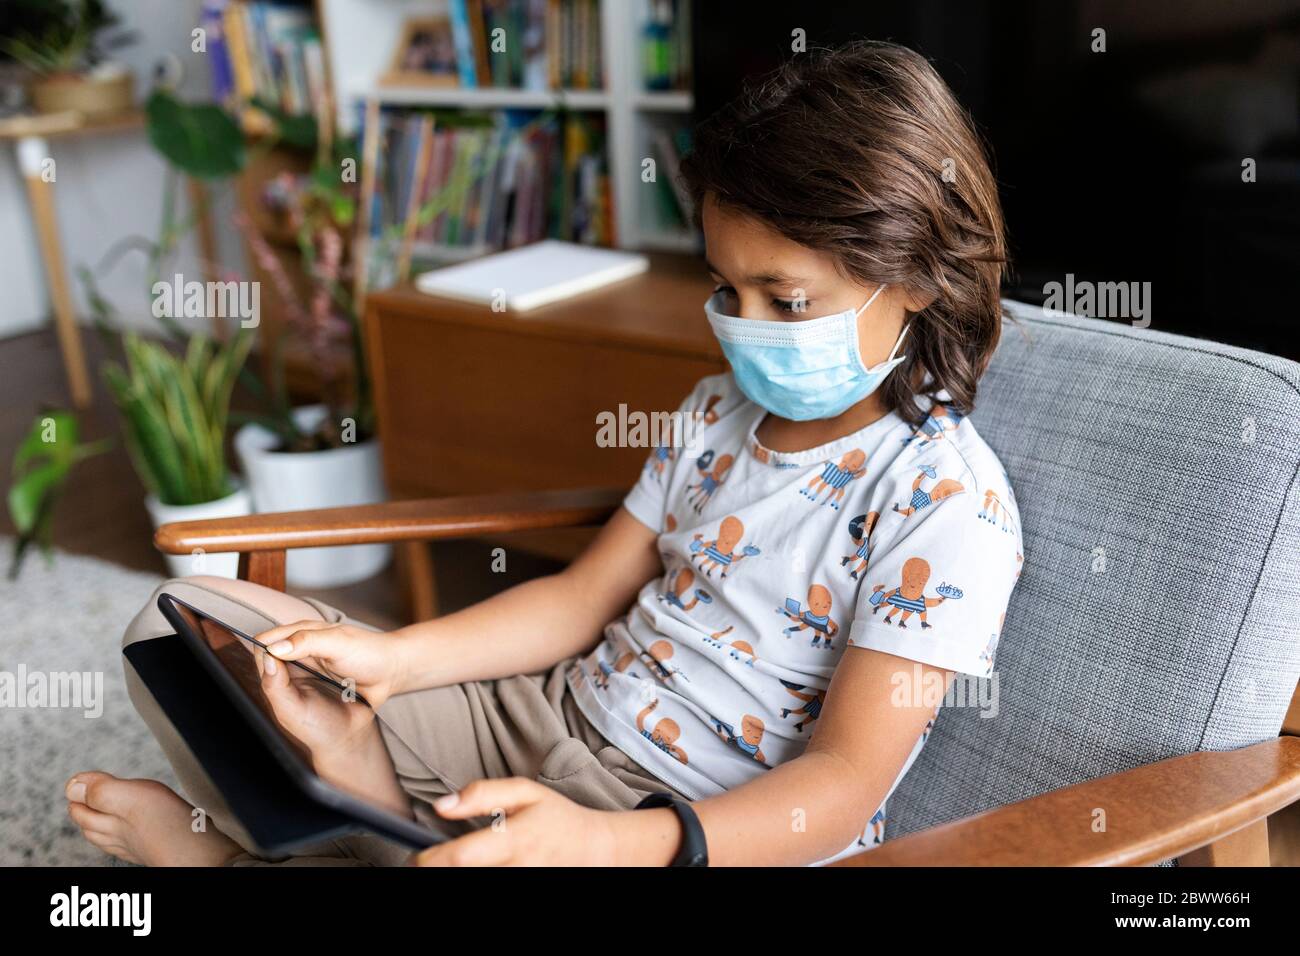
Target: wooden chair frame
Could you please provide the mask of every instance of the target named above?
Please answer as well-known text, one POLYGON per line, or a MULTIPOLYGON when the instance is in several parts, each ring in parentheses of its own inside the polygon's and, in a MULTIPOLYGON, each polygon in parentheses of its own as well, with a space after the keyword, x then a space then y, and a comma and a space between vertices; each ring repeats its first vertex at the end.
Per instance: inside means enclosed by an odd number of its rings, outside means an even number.
MULTIPOLYGON (((1300 800, 1300 691, 1292 700, 1279 738, 1227 752, 1198 752, 1168 759, 1057 790, 896 839, 839 863, 851 866, 917 865, 986 866, 1149 865, 1176 856, 1184 866, 1269 865, 1268 817, 1300 800)), ((279 590, 284 590, 286 552, 296 548, 394 542, 419 542, 602 524, 617 510, 625 489, 585 489, 391 502, 374 505, 173 523, 157 529, 155 545, 167 554, 239 552, 239 577, 279 590)))

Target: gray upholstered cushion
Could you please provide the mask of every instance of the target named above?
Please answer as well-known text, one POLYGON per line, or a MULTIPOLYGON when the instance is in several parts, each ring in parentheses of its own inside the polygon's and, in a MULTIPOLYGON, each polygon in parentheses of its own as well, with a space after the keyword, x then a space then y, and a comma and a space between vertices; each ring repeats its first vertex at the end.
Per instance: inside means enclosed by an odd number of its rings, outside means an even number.
POLYGON ((972 708, 948 708, 888 806, 888 836, 895 836, 1094 777, 1191 751, 1233 749, 1276 736, 1300 671, 1300 365, 1265 354, 1007 303, 1018 322, 1007 324, 996 358, 982 383, 973 420, 1011 476, 1021 514, 1026 563, 1007 614, 997 658, 1001 713, 989 720, 972 708))

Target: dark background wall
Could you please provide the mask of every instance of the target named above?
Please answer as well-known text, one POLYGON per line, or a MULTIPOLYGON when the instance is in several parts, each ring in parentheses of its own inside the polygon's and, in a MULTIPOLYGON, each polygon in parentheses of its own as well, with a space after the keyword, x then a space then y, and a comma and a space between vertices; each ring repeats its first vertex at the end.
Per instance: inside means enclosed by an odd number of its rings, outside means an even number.
POLYGON ((693 4, 697 119, 713 111, 739 89, 743 77, 764 72, 791 55, 791 30, 805 29, 810 47, 859 38, 894 40, 927 55, 974 117, 991 147, 1011 237, 1014 275, 1005 292, 1023 301, 1042 301, 1045 283, 1076 279, 1151 283, 1151 327, 1207 337, 1300 359, 1297 298, 1300 270, 1300 0, 886 0, 851 3, 710 0, 693 4), (1242 182, 1242 159, 1256 159, 1257 182, 1242 182), (1106 30, 1106 53, 1091 52, 1093 29, 1106 30))

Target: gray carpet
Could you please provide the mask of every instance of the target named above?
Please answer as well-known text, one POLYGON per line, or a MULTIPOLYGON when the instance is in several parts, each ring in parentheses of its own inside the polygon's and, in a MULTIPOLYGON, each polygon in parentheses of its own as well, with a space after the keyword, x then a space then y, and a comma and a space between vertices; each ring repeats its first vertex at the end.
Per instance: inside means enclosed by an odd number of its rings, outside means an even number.
MULTIPOLYGON (((176 787, 175 779, 162 752, 130 704, 122 678, 120 640, 126 624, 145 603, 160 580, 158 575, 136 572, 92 558, 57 553, 51 566, 39 555, 29 557, 17 582, 0 576, 0 680, 12 682, 22 673, 45 675, 57 672, 91 672, 90 688, 102 674, 102 715, 87 717, 84 707, 0 706, 0 865, 108 865, 112 859, 80 838, 79 831, 66 816, 62 785, 77 770, 100 769, 122 776, 156 778, 176 787)), ((13 541, 0 535, 0 575, 6 571, 13 541)))

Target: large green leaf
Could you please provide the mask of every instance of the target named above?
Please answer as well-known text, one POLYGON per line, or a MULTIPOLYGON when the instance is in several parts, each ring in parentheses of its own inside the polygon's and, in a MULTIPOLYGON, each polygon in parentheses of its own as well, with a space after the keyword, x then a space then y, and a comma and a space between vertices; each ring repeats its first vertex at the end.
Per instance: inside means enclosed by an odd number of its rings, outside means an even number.
POLYGON ((201 178, 215 178, 233 175, 242 170, 245 160, 245 149, 243 136, 235 120, 221 108, 211 104, 186 105, 164 90, 157 90, 150 95, 146 105, 149 140, 170 162, 186 173, 201 178))
POLYGON ((39 416, 17 450, 12 465, 13 474, 18 475, 29 462, 52 459, 62 463, 65 467, 71 464, 78 444, 79 436, 77 420, 72 413, 64 411, 52 411, 39 416))
POLYGON ((78 444, 78 424, 71 412, 49 411, 38 415, 28 433, 20 443, 12 463, 13 480, 6 496, 9 512, 17 533, 9 575, 16 577, 24 555, 32 543, 40 543, 49 552, 54 504, 69 472, 75 463, 104 450, 105 442, 78 444))
POLYGON ((316 119, 311 113, 299 114, 288 114, 275 104, 255 96, 250 102, 252 106, 263 112, 273 121, 277 137, 288 145, 304 149, 314 149, 317 143, 318 129, 316 119))
POLYGON ((53 488, 62 481, 66 474, 66 470, 53 461, 30 469, 22 478, 10 487, 8 497, 9 514, 20 535, 31 536, 36 529, 44 501, 53 488))

